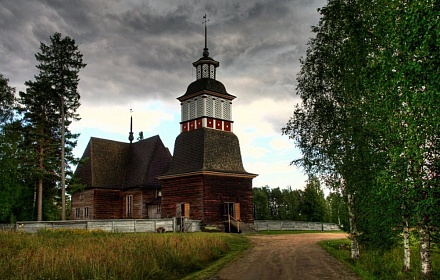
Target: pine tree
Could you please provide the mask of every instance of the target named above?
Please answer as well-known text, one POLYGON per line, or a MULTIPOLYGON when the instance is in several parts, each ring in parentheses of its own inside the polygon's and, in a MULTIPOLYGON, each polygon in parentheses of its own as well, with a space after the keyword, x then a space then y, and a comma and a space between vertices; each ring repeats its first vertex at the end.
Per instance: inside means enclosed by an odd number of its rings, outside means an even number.
POLYGON ((79 71, 86 66, 74 40, 67 36, 63 38, 60 33, 55 33, 50 39, 52 45, 40 44, 40 52, 35 55, 38 62, 37 68, 40 72, 35 77, 35 82, 30 81, 26 82, 28 88, 26 93, 20 92, 22 103, 26 108, 25 116, 32 129, 32 136, 35 141, 36 167, 38 178, 38 210, 37 221, 42 219, 43 184, 44 178, 55 176, 60 183, 61 193, 61 220, 65 219, 66 204, 65 199, 65 186, 66 170, 70 171, 69 164, 73 160, 72 151, 76 144, 77 135, 71 133, 68 127, 74 121, 79 120, 79 116, 76 112, 80 105, 80 96, 77 89, 79 81, 79 71), (54 166, 58 159, 62 160, 58 168, 54 166))

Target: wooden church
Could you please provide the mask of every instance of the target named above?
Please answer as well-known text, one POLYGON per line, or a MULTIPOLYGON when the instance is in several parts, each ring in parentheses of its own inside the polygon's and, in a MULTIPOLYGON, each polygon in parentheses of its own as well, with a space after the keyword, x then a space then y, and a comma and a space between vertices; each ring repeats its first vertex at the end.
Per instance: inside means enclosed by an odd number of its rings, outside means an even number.
POLYGON ((253 223, 252 196, 252 179, 258 175, 246 172, 243 166, 238 137, 233 133, 232 102, 236 97, 227 92, 225 86, 216 79, 216 70, 220 63, 209 57, 205 24, 205 45, 202 58, 193 63, 196 70, 196 80, 189 85, 185 93, 177 99, 181 102, 181 133, 176 138, 173 156, 157 136, 132 143, 133 135, 130 131, 129 143, 125 143, 92 137, 83 155, 84 162, 78 165, 75 175, 84 186, 84 190, 73 194, 71 219, 118 219, 131 218, 138 219, 178 217, 199 220, 208 225, 221 225, 226 219, 233 219, 246 223, 253 223))

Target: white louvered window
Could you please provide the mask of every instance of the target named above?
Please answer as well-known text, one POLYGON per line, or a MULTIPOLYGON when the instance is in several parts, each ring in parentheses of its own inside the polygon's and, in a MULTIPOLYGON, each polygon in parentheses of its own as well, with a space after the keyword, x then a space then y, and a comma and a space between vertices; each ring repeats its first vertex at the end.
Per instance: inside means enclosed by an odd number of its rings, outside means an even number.
POLYGON ((210 77, 211 79, 215 79, 215 66, 211 64, 210 67, 210 77))
POLYGON ((196 112, 197 117, 200 117, 204 115, 203 109, 203 105, 204 101, 205 98, 202 98, 198 100, 197 107, 197 114, 196 112))
POLYGON ((206 100, 206 113, 208 117, 213 117, 213 99, 212 97, 208 97, 206 100))
POLYGON ((207 64, 203 64, 202 67, 202 78, 208 78, 209 76, 209 65, 207 64))
POLYGON ((221 113, 222 115, 221 104, 222 102, 221 101, 218 97, 215 101, 215 117, 218 118, 222 118, 221 113))
POLYGON ((201 77, 201 65, 198 65, 197 68, 197 79, 200 79, 201 77))
POLYGON ((190 108, 190 119, 194 119, 196 117, 196 113, 197 99, 193 99, 192 101, 191 99, 190 108))
POLYGON ((231 120, 231 108, 230 104, 232 104, 228 101, 225 101, 223 104, 223 115, 225 120, 231 120))
POLYGON ((181 108, 181 115, 182 121, 184 121, 188 120, 188 103, 182 103, 181 108))

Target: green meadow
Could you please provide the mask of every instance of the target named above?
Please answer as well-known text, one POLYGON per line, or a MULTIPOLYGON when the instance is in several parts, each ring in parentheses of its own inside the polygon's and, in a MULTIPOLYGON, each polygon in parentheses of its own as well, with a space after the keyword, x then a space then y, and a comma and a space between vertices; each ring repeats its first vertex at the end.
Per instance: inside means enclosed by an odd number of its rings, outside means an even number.
POLYGON ((144 233, 122 234, 97 231, 73 230, 45 230, 35 234, 16 232, 0 232, 0 279, 181 279, 196 272, 200 275, 191 278, 204 277, 199 272, 209 266, 215 271, 216 263, 220 263, 223 259, 227 260, 229 256, 233 256, 249 246, 248 239, 240 235, 218 233, 214 234, 202 233, 183 234, 179 233, 144 233))

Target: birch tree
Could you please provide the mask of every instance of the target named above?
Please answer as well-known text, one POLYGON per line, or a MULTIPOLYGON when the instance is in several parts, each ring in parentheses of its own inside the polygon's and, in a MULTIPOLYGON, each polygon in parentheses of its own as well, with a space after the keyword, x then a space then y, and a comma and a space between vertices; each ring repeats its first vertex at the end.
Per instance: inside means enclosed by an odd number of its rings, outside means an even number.
POLYGON ((283 134, 288 135, 302 151, 302 158, 292 162, 301 166, 310 174, 319 174, 328 184, 337 181, 347 195, 351 230, 350 235, 352 247, 352 259, 358 258, 359 254, 356 207, 356 197, 367 189, 374 177, 372 170, 372 159, 376 156, 371 154, 371 141, 374 137, 374 132, 369 130, 368 121, 368 116, 363 113, 362 106, 365 101, 364 86, 362 79, 372 39, 366 25, 366 19, 371 15, 365 13, 368 9, 368 1, 330 0, 327 5, 320 10, 322 16, 318 25, 312 29, 317 36, 309 40, 306 57, 301 60, 301 70, 297 79, 298 83, 297 92, 301 97, 302 103, 296 106, 293 116, 282 130, 283 134))
POLYGON ((377 74, 371 88, 381 110, 377 110, 378 118, 387 129, 383 136, 382 148, 387 152, 387 164, 384 171, 388 176, 382 178, 386 185, 393 186, 389 191, 400 197, 403 222, 404 248, 404 270, 410 269, 408 234, 408 227, 412 217, 416 221, 420 239, 421 274, 428 278, 431 274, 430 243, 432 229, 432 220, 439 203, 439 151, 440 111, 436 105, 440 102, 440 72, 438 66, 440 62, 439 48, 440 28, 440 8, 438 2, 433 0, 421 1, 397 0, 399 1, 379 1, 382 11, 378 14, 377 33, 382 40, 381 47, 375 50, 371 65, 375 70, 380 69, 381 76, 377 74))

